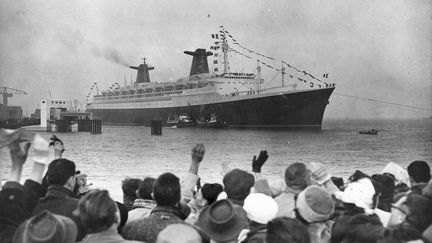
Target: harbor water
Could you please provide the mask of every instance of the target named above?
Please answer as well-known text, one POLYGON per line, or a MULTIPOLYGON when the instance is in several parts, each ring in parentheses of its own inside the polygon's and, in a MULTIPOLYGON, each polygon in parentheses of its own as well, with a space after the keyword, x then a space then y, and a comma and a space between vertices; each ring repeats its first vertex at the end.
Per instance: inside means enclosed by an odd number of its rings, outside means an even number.
MULTIPOLYGON (((164 172, 173 172, 182 179, 189 169, 191 148, 197 143, 205 143, 206 152, 199 171, 203 183, 208 182, 222 182, 223 172, 227 168, 239 168, 250 171, 252 157, 264 149, 268 151, 269 158, 262 171, 265 177, 272 179, 282 178, 286 167, 290 164, 296 162, 306 163, 316 161, 324 163, 332 175, 346 178, 358 169, 370 174, 379 172, 389 162, 395 162, 406 168, 409 163, 415 160, 426 160, 432 167, 432 118, 421 120, 386 120, 372 121, 334 120, 324 121, 321 132, 299 131, 240 129, 164 128, 161 136, 151 136, 151 127, 135 126, 102 126, 102 134, 92 135, 88 133, 61 133, 55 134, 64 142, 66 150, 63 156, 76 163, 78 170, 88 175, 88 180, 93 183, 92 188, 108 189, 112 197, 117 200, 122 201, 121 180, 127 177, 143 178, 147 176, 155 177, 164 172), (360 135, 359 130, 378 129, 378 135, 360 135)), ((10 159, 8 149, 3 147, 0 151, 0 175, 2 180, 6 180, 10 170, 10 159)), ((28 159, 24 169, 23 178, 27 176, 31 168, 31 163, 28 159)), ((41 136, 47 139, 53 134, 42 132, 41 136)))

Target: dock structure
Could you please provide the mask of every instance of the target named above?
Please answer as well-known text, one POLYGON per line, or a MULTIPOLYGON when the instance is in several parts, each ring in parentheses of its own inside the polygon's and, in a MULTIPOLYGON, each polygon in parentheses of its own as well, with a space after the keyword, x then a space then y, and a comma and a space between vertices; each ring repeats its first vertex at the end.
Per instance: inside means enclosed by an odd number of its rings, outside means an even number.
POLYGON ((60 132, 64 133, 71 132, 90 132, 93 134, 101 134, 101 121, 99 120, 93 119, 93 116, 91 112, 82 112, 72 109, 72 101, 67 99, 42 99, 40 105, 40 123, 42 128, 46 128, 46 131, 51 132, 60 132))

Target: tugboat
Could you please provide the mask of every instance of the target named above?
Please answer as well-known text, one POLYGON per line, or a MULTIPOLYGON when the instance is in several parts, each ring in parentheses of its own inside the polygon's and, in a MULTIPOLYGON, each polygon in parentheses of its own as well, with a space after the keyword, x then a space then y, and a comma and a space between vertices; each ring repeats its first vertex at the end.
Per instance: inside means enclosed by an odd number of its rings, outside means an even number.
POLYGON ((169 127, 176 128, 191 127, 196 125, 194 120, 186 113, 182 113, 178 115, 178 114, 169 115, 167 121, 167 126, 169 127))

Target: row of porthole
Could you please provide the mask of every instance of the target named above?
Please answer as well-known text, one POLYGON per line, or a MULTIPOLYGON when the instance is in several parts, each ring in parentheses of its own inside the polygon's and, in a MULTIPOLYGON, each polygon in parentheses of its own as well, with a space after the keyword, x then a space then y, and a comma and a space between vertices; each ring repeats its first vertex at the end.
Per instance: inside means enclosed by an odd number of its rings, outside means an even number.
MULTIPOLYGON (((239 82, 239 84, 255 84, 251 82, 245 82, 243 83, 239 82)), ((231 84, 231 82, 228 82, 228 84, 231 84)), ((236 84, 236 82, 233 82, 233 84, 236 84)))
MULTIPOLYGON (((51 101, 51 104, 55 104, 53 103, 58 104, 64 104, 67 102, 63 101, 51 101)), ((42 101, 42 103, 45 103, 45 101, 42 101)))

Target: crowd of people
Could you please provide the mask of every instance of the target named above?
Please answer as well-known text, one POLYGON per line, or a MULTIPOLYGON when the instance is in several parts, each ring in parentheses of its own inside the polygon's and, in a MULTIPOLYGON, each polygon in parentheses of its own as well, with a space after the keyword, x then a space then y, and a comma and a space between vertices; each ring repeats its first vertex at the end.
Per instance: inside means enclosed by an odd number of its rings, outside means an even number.
POLYGON ((394 163, 389 164, 372 176, 356 170, 346 181, 340 177, 332 177, 324 165, 318 162, 288 164, 282 182, 266 179, 261 173, 269 156, 265 149, 251 160, 251 171, 233 169, 224 174, 222 183, 207 183, 200 185, 199 168, 204 158, 205 148, 202 143, 192 147, 190 167, 186 177, 181 179, 171 172, 164 173, 155 178, 127 178, 122 181, 123 202, 114 201, 107 190, 90 188, 86 180, 87 175, 79 171, 73 161, 63 157, 64 143, 54 135, 49 143, 39 136, 30 134, 22 129, 13 131, 0 130, 0 148, 8 146, 12 162, 10 174, 0 191, 0 242, 99 242, 109 243, 132 242, 163 243, 199 243, 203 242, 220 243, 242 242, 247 243, 287 243, 332 242, 378 243, 399 242, 432 242, 432 185, 430 168, 426 161, 412 161, 406 169, 394 163), (22 168, 26 161, 32 164, 32 170, 22 185, 22 168), (49 149, 55 149, 55 159, 48 159, 49 149), (30 146, 34 155, 27 159, 30 146))

